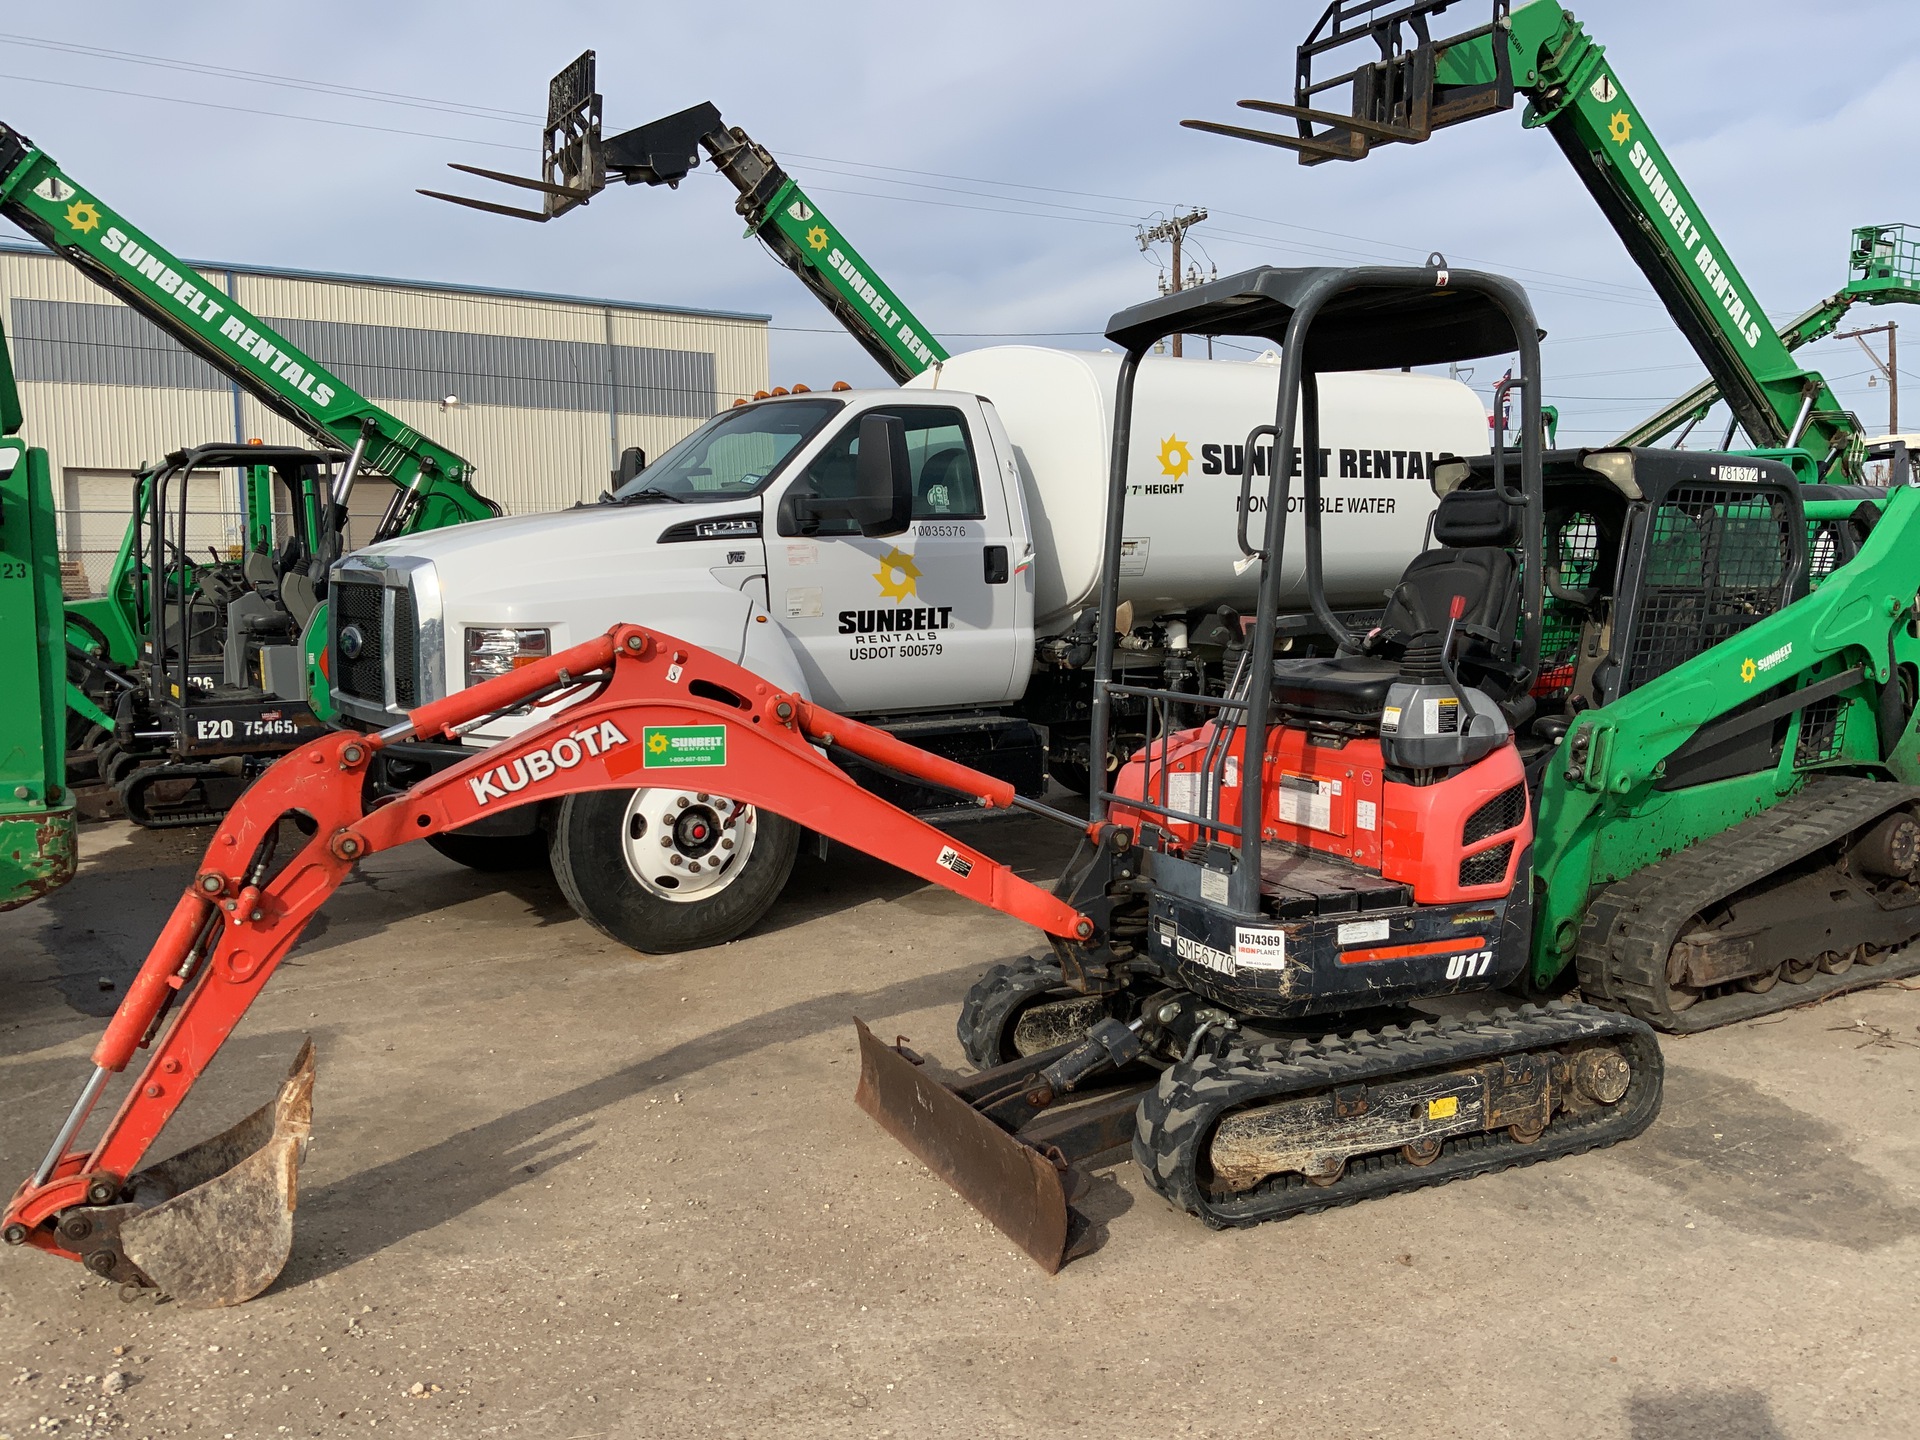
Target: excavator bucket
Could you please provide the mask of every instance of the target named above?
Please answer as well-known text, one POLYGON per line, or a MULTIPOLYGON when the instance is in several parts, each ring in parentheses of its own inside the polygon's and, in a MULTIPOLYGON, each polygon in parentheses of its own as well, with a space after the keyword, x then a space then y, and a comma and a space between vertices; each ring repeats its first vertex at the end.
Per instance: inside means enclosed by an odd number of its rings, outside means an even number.
POLYGON ((1070 1188, 1079 1174, 1008 1133, 890 1045, 883 1044, 856 1018, 862 1069, 855 1097, 858 1105, 1051 1275, 1059 1271, 1086 1227, 1070 1206, 1070 1188))
POLYGON ((263 1292, 281 1272, 291 1252, 298 1171, 311 1134, 314 1049, 310 1039, 302 1047, 276 1099, 227 1130, 135 1175, 128 1186, 140 1213, 120 1222, 120 1238, 125 1254, 157 1288, 189 1308, 207 1308, 241 1303, 263 1292))

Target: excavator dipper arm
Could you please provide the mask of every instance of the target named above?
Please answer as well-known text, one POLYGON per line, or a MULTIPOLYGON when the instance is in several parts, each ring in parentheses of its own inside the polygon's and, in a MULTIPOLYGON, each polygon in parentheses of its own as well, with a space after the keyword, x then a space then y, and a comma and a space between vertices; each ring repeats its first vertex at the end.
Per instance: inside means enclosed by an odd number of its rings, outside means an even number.
POLYGON ((332 733, 282 757, 230 811, 93 1054, 96 1069, 38 1171, 17 1190, 0 1221, 0 1239, 81 1260, 98 1275, 158 1286, 187 1303, 238 1303, 270 1285, 290 1249, 297 1166, 310 1125, 312 1062, 309 1046, 276 1101, 226 1134, 137 1174, 146 1152, 320 906, 363 857, 459 828, 502 810, 590 790, 638 788, 661 770, 683 784, 691 767, 717 791, 768 809, 1076 945, 1095 938, 1093 921, 1008 868, 862 789, 819 751, 826 744, 1001 809, 1015 804, 1014 787, 810 704, 710 652, 638 626, 618 626, 600 638, 410 712, 406 722, 374 735, 332 733), (556 714, 368 811, 366 769, 381 745, 413 737, 454 736, 491 716, 551 696, 570 701, 556 714), (108 1077, 126 1069, 141 1048, 152 1053, 120 1108, 90 1148, 73 1145, 108 1077), (280 861, 290 831, 299 848, 280 861))

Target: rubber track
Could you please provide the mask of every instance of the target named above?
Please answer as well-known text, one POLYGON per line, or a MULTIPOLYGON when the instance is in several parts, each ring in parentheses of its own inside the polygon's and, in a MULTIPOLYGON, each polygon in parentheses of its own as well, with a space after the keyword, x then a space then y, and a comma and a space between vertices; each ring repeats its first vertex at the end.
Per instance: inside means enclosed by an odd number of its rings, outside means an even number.
POLYGON ((978 1069, 993 1068, 1008 1058, 1000 1053, 1000 1043, 1010 1018, 1029 998, 1065 988, 1059 965, 1050 959, 1031 955, 1013 963, 993 965, 966 993, 956 1025, 956 1034, 970 1062, 978 1069))
MULTIPOLYGON (((1692 1033, 1807 1004, 1826 996, 1920 973, 1920 947, 1872 966, 1857 965, 1840 975, 1817 974, 1801 984, 1778 983, 1767 994, 1741 991, 1705 998, 1678 1012, 1669 1006, 1666 967, 1671 948, 1688 921, 1718 900, 1803 859, 1898 806, 1920 799, 1920 788, 1870 780, 1816 780, 1764 812, 1616 882, 1593 899, 1584 919, 1576 960, 1582 994, 1591 1001, 1625 1010, 1668 1033, 1692 1033)), ((1914 934, 1920 937, 1920 907, 1913 907, 1914 934)))
POLYGON ((164 811, 156 815, 144 805, 145 792, 154 785, 171 780, 196 779, 210 780, 235 778, 213 767, 174 763, 164 763, 136 770, 121 782, 118 792, 122 807, 131 821, 142 828, 152 829, 179 828, 218 823, 232 807, 164 811))
POLYGON ((1138 1107, 1133 1154, 1148 1184, 1170 1202, 1215 1228, 1243 1227, 1579 1153, 1632 1138, 1647 1127, 1659 1110, 1663 1070, 1657 1039, 1644 1022, 1589 1005, 1561 1001, 1457 1019, 1446 1019, 1316 1041, 1296 1040, 1197 1056, 1168 1069, 1138 1107), (1196 1173, 1218 1118, 1241 1106, 1343 1086, 1480 1063, 1499 1056, 1600 1039, 1622 1040, 1633 1072, 1628 1091, 1616 1105, 1575 1115, 1559 1113, 1534 1142, 1517 1142, 1505 1129, 1447 1139, 1438 1158, 1424 1167, 1409 1164, 1395 1151, 1350 1160, 1340 1180, 1323 1188, 1291 1173, 1271 1178, 1252 1190, 1215 1203, 1206 1194, 1196 1173))

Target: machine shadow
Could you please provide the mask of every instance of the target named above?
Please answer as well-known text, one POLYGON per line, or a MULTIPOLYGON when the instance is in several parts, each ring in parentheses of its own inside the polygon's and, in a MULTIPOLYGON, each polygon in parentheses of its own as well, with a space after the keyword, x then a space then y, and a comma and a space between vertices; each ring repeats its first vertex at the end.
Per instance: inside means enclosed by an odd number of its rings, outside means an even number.
POLYGON ((431 1229, 544 1174, 591 1147, 580 1140, 591 1127, 586 1118, 656 1088, 670 1092, 675 1082, 713 1065, 778 1044, 849 1026, 854 1013, 883 1018, 949 1001, 989 960, 915 977, 864 992, 832 992, 758 1015, 677 1045, 601 1077, 453 1135, 435 1145, 302 1193, 294 1253, 276 1288, 290 1288, 330 1275, 417 1233, 431 1229))

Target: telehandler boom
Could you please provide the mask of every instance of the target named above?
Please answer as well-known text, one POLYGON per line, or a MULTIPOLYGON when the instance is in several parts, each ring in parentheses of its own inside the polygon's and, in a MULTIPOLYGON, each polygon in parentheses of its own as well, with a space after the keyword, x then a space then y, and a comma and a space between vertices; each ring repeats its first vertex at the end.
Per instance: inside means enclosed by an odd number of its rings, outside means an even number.
POLYGON ((785 264, 894 381, 901 384, 950 357, 774 157, 738 127, 726 127, 716 106, 706 102, 604 140, 601 131, 601 95, 595 90, 596 56, 589 49, 550 82, 548 123, 543 133, 541 180, 455 163, 449 168, 544 194, 543 209, 536 211, 430 190, 417 193, 486 212, 543 223, 589 202, 614 177, 626 184, 678 186, 706 151, 717 171, 740 191, 736 209, 754 236, 785 264))
POLYGON ((1709 381, 1622 438, 1620 444, 1649 444, 1670 434, 1722 396, 1756 452, 1786 462, 1804 481, 1861 479, 1862 428, 1818 373, 1801 367, 1790 355, 1795 345, 1828 333, 1849 304, 1920 300, 1920 268, 1905 226, 1877 225, 1854 231, 1853 274, 1845 290, 1777 332, 1598 44, 1557 0, 1492 0, 1487 24, 1435 39, 1429 23, 1460 0, 1333 0, 1298 50, 1293 101, 1242 100, 1241 107, 1293 120, 1294 134, 1200 120, 1182 121, 1187 127, 1294 150, 1303 165, 1360 160, 1384 145, 1425 142, 1438 129, 1512 108, 1516 94, 1528 100, 1523 124, 1549 132, 1708 371, 1709 381), (1363 53, 1354 68, 1326 74, 1327 57, 1355 47, 1363 53), (1326 108, 1342 89, 1349 92, 1350 113, 1326 108))
POLYGON ((203 786, 208 760, 200 722, 216 727, 212 752, 243 783, 263 758, 282 753, 331 712, 325 662, 327 571, 342 549, 347 497, 357 479, 382 474, 397 487, 375 540, 500 515, 500 506, 473 488, 473 466, 367 399, 77 182, 28 138, 0 123, 0 213, 320 445, 303 472, 236 457, 217 463, 247 472, 239 488, 247 516, 244 559, 212 568, 184 551, 184 532, 160 555, 158 492, 178 471, 184 449, 138 474, 128 525, 101 596, 67 606, 67 643, 74 658, 66 699, 78 731, 94 725, 111 736, 101 777, 122 787, 137 784, 127 809, 144 823, 200 823, 220 811, 206 796, 160 815, 149 813, 139 795, 157 785, 203 786), (155 692, 169 714, 128 713, 126 702, 153 690, 151 673, 178 656, 156 653, 155 634, 165 632, 164 600, 190 597, 197 589, 212 595, 211 610, 224 611, 228 596, 248 590, 269 594, 301 655, 298 669, 271 691, 247 662, 219 714, 187 717, 193 696, 155 692), (276 475, 293 489, 277 501, 304 520, 301 542, 283 557, 275 554, 276 475), (283 606, 281 595, 310 592, 313 604, 283 606))

